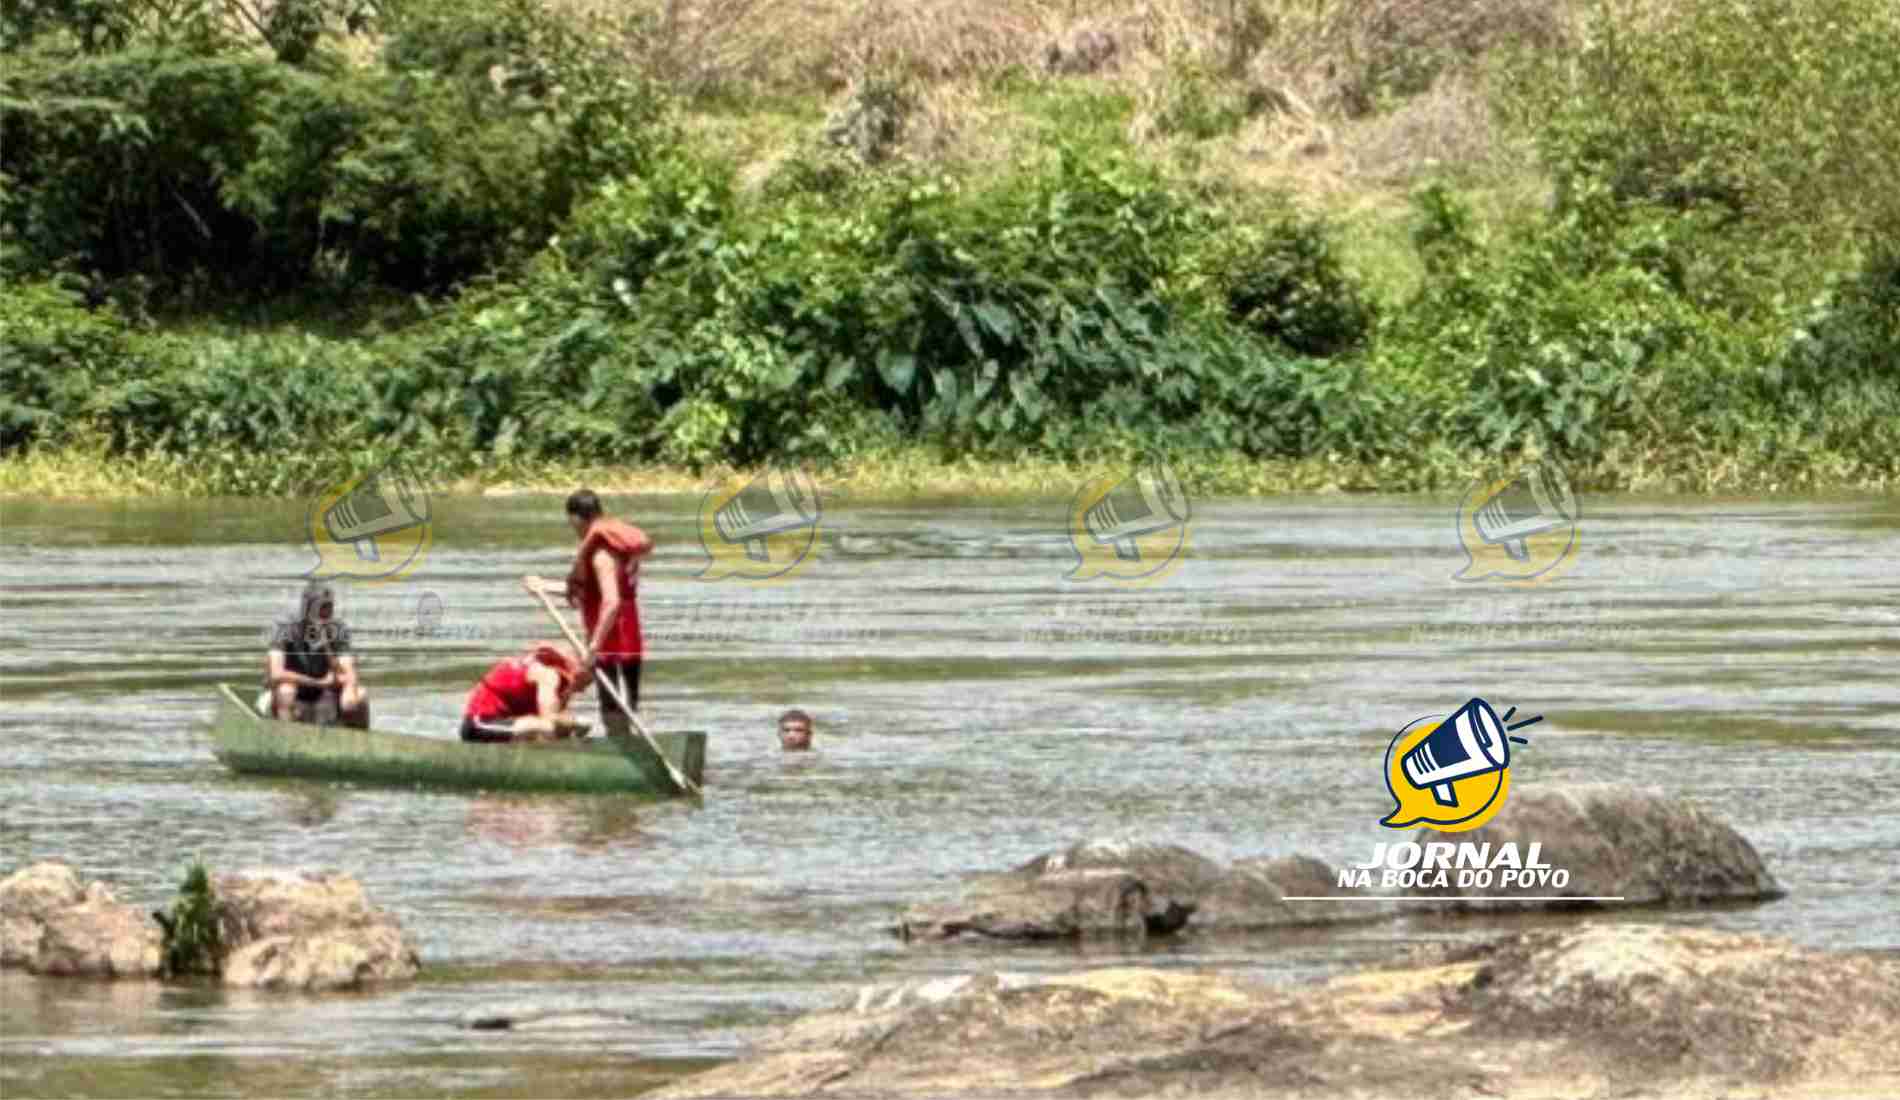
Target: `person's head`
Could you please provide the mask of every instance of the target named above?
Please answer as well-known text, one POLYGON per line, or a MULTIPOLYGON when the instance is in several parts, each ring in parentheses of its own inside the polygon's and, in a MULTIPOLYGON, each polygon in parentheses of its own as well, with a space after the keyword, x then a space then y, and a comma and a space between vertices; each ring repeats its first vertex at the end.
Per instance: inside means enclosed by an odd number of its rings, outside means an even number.
POLYGON ((572 646, 564 642, 538 641, 531 646, 528 655, 529 660, 552 669, 561 676, 564 695, 572 691, 572 686, 578 676, 581 662, 578 655, 572 646))
POLYGON ((781 748, 786 751, 798 751, 810 749, 813 732, 812 717, 807 713, 797 708, 785 712, 779 717, 777 727, 781 748))
POLYGON ((566 502, 566 513, 569 522, 578 536, 584 538, 589 527, 602 513, 602 506, 598 496, 593 491, 583 488, 570 495, 566 502))
POLYGON ((303 621, 311 625, 322 625, 335 619, 335 596, 333 587, 326 581, 313 579, 307 583, 301 598, 301 606, 303 621))

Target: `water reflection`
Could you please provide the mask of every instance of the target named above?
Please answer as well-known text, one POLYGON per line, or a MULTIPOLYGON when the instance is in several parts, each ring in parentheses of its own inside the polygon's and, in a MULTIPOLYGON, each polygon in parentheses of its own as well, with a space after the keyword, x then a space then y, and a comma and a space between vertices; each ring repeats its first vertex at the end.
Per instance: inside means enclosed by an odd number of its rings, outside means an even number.
POLYGON ((508 796, 484 795, 472 800, 465 818, 470 834, 519 850, 566 846, 592 851, 641 848, 652 845, 654 836, 642 830, 637 802, 611 797, 508 796))
POLYGON ((297 792, 287 792, 285 799, 287 818, 296 824, 308 828, 314 828, 330 823, 336 816, 342 800, 340 792, 332 786, 304 784, 297 792))

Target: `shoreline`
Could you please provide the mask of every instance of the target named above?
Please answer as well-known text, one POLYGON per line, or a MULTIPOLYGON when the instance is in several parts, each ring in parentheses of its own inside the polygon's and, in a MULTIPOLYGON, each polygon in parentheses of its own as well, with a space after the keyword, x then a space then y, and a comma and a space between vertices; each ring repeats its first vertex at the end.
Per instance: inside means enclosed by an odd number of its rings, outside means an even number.
MULTIPOLYGON (((1067 498, 1086 480, 1141 467, 1143 456, 1077 462, 1036 458, 942 459, 921 446, 810 468, 822 494, 839 503, 921 504, 969 499, 994 500, 1067 498)), ((1455 500, 1479 480, 1540 461, 1537 454, 1494 460, 1479 456, 1432 455, 1401 471, 1390 462, 1336 461, 1320 458, 1254 460, 1228 455, 1166 457, 1196 498, 1262 498, 1278 496, 1394 496, 1455 500)), ((28 450, 0 456, 0 503, 168 501, 243 497, 223 491, 187 459, 162 455, 115 456, 91 447, 28 450)), ((1580 492, 1663 498, 1900 498, 1900 482, 1883 476, 1791 475, 1786 470, 1745 468, 1726 462, 1696 467, 1694 455, 1680 468, 1645 463, 1641 476, 1600 465, 1573 471, 1572 480, 1580 492)), ((566 493, 581 485, 615 497, 701 494, 733 478, 758 474, 765 468, 710 467, 697 471, 681 465, 571 465, 541 463, 470 470, 422 479, 444 495, 503 498, 566 493)))

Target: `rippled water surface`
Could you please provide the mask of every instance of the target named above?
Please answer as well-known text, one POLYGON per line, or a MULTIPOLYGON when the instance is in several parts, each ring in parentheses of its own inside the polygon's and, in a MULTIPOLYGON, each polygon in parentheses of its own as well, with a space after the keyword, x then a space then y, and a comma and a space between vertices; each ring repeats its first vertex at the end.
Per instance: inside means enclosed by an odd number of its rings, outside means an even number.
MULTIPOLYGON (((883 931, 901 906, 953 890, 960 873, 1004 867, 1086 836, 1129 836, 1179 843, 1217 858, 1304 852, 1336 864, 1365 857, 1388 805, 1379 762, 1398 727, 1476 696, 1548 716, 1514 762, 1513 784, 1615 779, 1688 795, 1741 828, 1792 893, 1774 905, 1638 917, 1771 932, 1821 946, 1900 947, 1900 509, 1885 499, 1809 502, 1592 500, 1574 566, 1554 582, 1523 588, 1450 579, 1464 565, 1451 504, 1375 498, 1196 504, 1189 561, 1150 588, 1071 582, 1065 503, 830 509, 817 559, 780 586, 702 580, 695 499, 627 498, 610 503, 661 540, 641 592, 651 654, 643 691, 658 726, 711 732, 704 804, 348 788, 232 777, 213 759, 205 733, 217 681, 256 682, 266 625, 288 611, 315 556, 303 540, 303 506, 262 501, 98 505, 6 503, 0 513, 0 743, 5 745, 0 872, 36 858, 63 858, 145 908, 166 904, 186 865, 331 867, 351 873, 414 934, 426 963, 422 981, 390 992, 320 997, 0 976, 0 1090, 3 1094, 617 1096, 734 1054, 756 1028, 875 980, 987 968, 1064 968, 1125 960, 1113 949, 905 948, 883 931), (522 1002, 630 1017, 628 1026, 517 1033, 460 1030, 464 1012, 522 1002), (784 757, 772 737, 776 713, 796 704, 818 716, 817 753, 784 757)), ((342 586, 379 726, 450 737, 467 687, 496 656, 553 630, 512 582, 521 572, 560 573, 573 546, 555 497, 435 500, 435 544, 421 570, 398 583, 342 586), (424 592, 442 601, 434 635, 415 629, 424 592)), ((1388 957, 1405 943, 1481 930, 1418 918, 1339 932, 1163 943, 1143 961, 1288 980, 1388 957)))

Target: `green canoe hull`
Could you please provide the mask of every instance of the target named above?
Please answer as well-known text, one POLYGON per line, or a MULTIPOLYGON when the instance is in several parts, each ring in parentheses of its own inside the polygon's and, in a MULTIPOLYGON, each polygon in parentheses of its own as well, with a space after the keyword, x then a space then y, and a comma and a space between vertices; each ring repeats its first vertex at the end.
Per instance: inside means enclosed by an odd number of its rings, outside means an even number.
MULTIPOLYGON (((577 742, 542 744, 474 743, 381 731, 305 725, 261 718, 229 685, 220 685, 217 714, 211 730, 215 756, 235 773, 334 780, 380 785, 441 787, 476 790, 671 795, 683 793, 644 738, 596 737, 577 742)), ((655 733, 659 748, 696 785, 704 783, 705 732, 655 733)))

